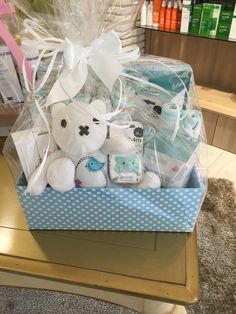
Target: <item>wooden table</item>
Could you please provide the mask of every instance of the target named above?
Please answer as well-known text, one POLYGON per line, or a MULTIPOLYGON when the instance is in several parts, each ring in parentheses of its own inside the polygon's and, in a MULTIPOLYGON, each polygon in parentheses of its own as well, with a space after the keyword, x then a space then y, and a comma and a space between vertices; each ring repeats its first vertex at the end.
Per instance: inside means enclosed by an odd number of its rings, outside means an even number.
POLYGON ((137 232, 114 232, 44 231, 29 231, 8 169, 4 158, 0 154, 0 285, 42 288, 69 292, 87 295, 127 306, 136 310, 141 310, 150 304, 149 299, 180 304, 190 304, 197 301, 199 287, 196 236, 196 231, 191 234, 179 233, 137 232))

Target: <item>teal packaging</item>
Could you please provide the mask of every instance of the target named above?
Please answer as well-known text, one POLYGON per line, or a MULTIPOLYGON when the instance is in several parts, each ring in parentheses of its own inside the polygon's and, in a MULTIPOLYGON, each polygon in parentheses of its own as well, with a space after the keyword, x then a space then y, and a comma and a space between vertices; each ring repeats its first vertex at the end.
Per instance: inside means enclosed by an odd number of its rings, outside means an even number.
MULTIPOLYGON (((156 59, 157 60, 161 60, 162 62, 155 61, 155 57, 152 56, 154 62, 150 63, 146 61, 148 57, 142 58, 145 63, 143 67, 141 62, 131 64, 131 65, 125 68, 125 72, 128 74, 140 75, 141 79, 144 77, 146 81, 157 85, 175 95, 183 90, 183 83, 188 91, 193 78, 193 72, 191 66, 180 61, 174 60, 174 63, 171 59, 163 58, 156 59)), ((139 86, 135 87, 138 88, 137 92, 150 92, 150 88, 146 85, 140 82, 139 86)), ((160 90, 160 97, 166 97, 162 94, 160 90)))
MULTIPOLYGON (((144 160, 145 164, 149 171, 153 171, 159 173, 160 177, 161 177, 162 187, 167 188, 184 187, 192 171, 198 155, 199 144, 199 140, 195 140, 185 137, 181 135, 177 135, 174 141, 171 140, 171 136, 173 131, 166 129, 160 132, 156 132, 152 139, 148 134, 149 140, 144 140, 144 160), (158 160, 158 164, 157 164, 156 160, 158 160)), ((150 130, 147 131, 150 133, 150 130)))
MULTIPOLYGON (((123 94, 122 100, 120 104, 121 108, 125 108, 129 107, 130 103, 135 96, 135 89, 131 86, 127 84, 125 87, 125 89, 126 93, 125 98, 123 94)), ((116 108, 117 108, 119 104, 120 86, 115 85, 114 91, 111 96, 112 104, 113 107, 116 108)))
POLYGON ((197 171, 193 169, 185 188, 157 189, 108 188, 75 188, 65 193, 57 192, 48 186, 41 196, 32 196, 24 194, 27 184, 23 175, 19 180, 16 187, 18 195, 24 210, 29 229, 34 230, 99 230, 122 231, 157 231, 180 232, 193 232, 205 192, 205 188, 197 171))

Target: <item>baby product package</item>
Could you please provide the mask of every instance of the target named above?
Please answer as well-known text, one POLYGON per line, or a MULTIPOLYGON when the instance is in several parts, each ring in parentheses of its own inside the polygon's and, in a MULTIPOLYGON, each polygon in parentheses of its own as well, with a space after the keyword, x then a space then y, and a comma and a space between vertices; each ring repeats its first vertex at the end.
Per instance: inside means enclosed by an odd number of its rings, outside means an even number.
POLYGON ((33 59, 31 76, 27 75, 25 63, 22 64, 21 79, 24 83, 25 102, 24 107, 3 149, 16 184, 16 188, 30 228, 37 229, 171 231, 184 232, 193 230, 206 191, 205 134, 202 114, 195 91, 194 75, 190 66, 180 61, 152 56, 141 56, 137 45, 127 49, 122 48, 118 30, 123 26, 128 29, 134 24, 139 13, 142 2, 132 1, 128 4, 129 10, 123 10, 124 1, 104 0, 63 0, 45 1, 43 8, 32 7, 29 1, 16 0, 15 5, 24 17, 22 21, 21 41, 26 61, 33 59))
POLYGON ((15 108, 20 106, 20 105, 24 100, 22 90, 19 79, 17 71, 17 65, 22 65, 23 57, 24 57, 22 52, 15 41, 14 37, 17 32, 17 22, 15 6, 11 3, 7 1, 2 0, 0 6, 0 104, 2 104, 2 108, 8 109, 11 107, 15 108))

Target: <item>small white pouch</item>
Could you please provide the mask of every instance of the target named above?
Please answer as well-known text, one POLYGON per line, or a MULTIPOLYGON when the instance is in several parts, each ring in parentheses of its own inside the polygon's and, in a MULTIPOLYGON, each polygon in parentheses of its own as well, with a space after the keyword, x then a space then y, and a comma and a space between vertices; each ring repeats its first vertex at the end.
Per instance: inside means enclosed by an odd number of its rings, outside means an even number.
MULTIPOLYGON (((23 171, 28 182, 30 177, 39 165, 44 155, 45 151, 45 147, 47 147, 49 136, 47 132, 42 132, 38 127, 33 129, 29 129, 15 132, 11 134, 18 154, 21 164, 23 171)), ((57 146, 52 136, 50 136, 50 141, 49 154, 57 150, 57 146)))

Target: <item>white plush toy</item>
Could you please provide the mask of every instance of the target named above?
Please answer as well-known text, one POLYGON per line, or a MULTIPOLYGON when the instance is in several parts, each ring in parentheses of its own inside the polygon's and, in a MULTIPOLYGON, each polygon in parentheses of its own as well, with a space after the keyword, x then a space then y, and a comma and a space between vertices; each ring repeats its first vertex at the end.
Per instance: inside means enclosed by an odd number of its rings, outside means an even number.
POLYGON ((52 108, 52 133, 55 141, 60 149, 54 153, 50 154, 46 161, 44 168, 39 174, 38 169, 33 173, 28 183, 27 191, 33 195, 37 195, 42 193, 48 184, 56 191, 64 192, 69 190, 77 185, 81 187, 106 187, 107 183, 107 154, 125 153, 133 149, 134 145, 124 134, 122 129, 116 128, 112 138, 107 138, 108 128, 107 123, 98 119, 106 113, 106 107, 104 103, 98 99, 89 104, 78 102, 72 103, 68 105, 61 103, 54 104, 52 108))

